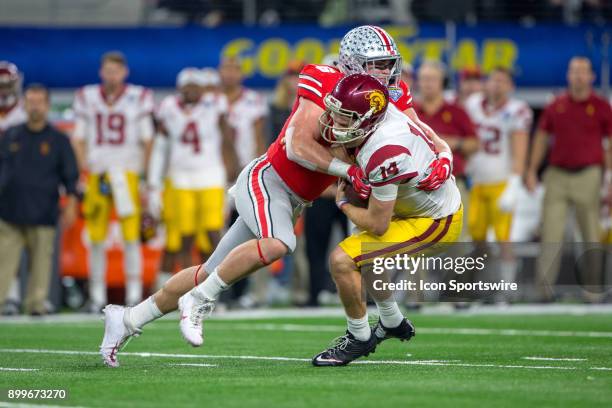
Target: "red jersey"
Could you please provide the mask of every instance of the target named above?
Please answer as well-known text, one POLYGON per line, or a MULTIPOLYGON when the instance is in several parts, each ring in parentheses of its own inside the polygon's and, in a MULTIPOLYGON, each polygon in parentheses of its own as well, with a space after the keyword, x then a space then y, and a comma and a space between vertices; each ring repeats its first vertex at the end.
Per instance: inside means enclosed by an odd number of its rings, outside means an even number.
MULTIPOLYGON (((295 194, 308 201, 312 201, 319 197, 327 187, 336 182, 337 177, 319 172, 310 170, 291 160, 287 156, 285 146, 281 141, 284 137, 288 125, 299 104, 299 97, 306 98, 325 110, 324 97, 331 92, 337 83, 345 75, 336 68, 331 66, 310 64, 304 67, 299 76, 297 96, 292 111, 278 137, 268 150, 267 155, 273 167, 281 178, 295 194)), ((396 99, 392 98, 392 102, 402 111, 412 107, 412 97, 406 84, 401 82, 395 94, 396 99)), ((318 142, 323 145, 328 146, 323 139, 319 138, 318 142)))
MULTIPOLYGON (((431 127, 437 134, 443 138, 446 136, 464 138, 476 138, 476 131, 473 124, 468 115, 463 108, 456 104, 445 101, 435 113, 428 114, 419 103, 414 107, 419 119, 431 127)), ((453 152, 453 174, 456 176, 463 176, 465 172, 466 159, 461 152, 453 152)))
POLYGON ((604 154, 602 143, 602 139, 612 134, 612 113, 609 102, 593 93, 585 101, 576 101, 567 92, 555 98, 546 108, 541 115, 538 128, 553 136, 552 144, 549 154, 549 164, 566 169, 578 169, 592 165, 598 165, 603 162, 604 154))

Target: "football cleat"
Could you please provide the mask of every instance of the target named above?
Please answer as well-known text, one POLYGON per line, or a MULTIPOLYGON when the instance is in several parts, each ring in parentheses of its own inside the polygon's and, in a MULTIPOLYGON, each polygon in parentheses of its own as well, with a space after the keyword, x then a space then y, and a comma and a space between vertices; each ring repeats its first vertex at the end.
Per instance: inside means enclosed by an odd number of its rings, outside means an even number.
POLYGON ((397 338, 403 341, 408 341, 415 336, 415 328, 411 321, 405 318, 401 322, 399 326, 394 328, 386 328, 379 319, 379 320, 373 329, 374 337, 375 335, 378 344, 385 340, 392 338, 397 338))
POLYGON ((197 298, 189 292, 179 299, 180 320, 179 324, 181 333, 185 340, 194 347, 200 347, 203 343, 203 319, 210 316, 215 306, 215 301, 208 299, 201 300, 197 298))
POLYGON ((142 330, 130 326, 127 322, 125 316, 128 309, 122 306, 116 305, 108 305, 103 309, 105 324, 105 330, 103 339, 100 347, 100 351, 104 364, 109 367, 119 367, 119 362, 117 358, 118 351, 125 347, 131 338, 139 336, 142 330))
POLYGON ((313 358, 312 363, 315 366, 343 366, 348 364, 359 357, 367 356, 371 353, 374 353, 377 343, 376 337, 373 333, 367 341, 361 341, 357 339, 347 330, 346 334, 336 339, 332 345, 326 350, 318 354, 313 358))

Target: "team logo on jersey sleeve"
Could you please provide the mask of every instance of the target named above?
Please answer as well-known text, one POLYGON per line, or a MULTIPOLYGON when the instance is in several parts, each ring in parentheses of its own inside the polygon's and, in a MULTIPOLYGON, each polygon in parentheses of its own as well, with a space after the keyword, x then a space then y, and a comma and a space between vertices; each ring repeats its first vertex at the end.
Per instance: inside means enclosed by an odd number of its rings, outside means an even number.
POLYGON ((384 95, 381 91, 377 90, 372 90, 366 97, 370 104, 370 108, 375 111, 372 112, 377 113, 381 111, 386 107, 387 103, 386 99, 384 95))
POLYGON ((395 102, 396 102, 402 97, 404 93, 402 89, 398 87, 389 87, 388 90, 390 98, 395 102))

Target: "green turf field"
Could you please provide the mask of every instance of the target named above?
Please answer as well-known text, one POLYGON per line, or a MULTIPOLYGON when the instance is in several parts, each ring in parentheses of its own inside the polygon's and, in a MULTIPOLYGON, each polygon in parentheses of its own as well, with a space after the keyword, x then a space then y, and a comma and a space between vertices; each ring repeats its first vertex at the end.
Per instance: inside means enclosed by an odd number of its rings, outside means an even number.
POLYGON ((413 315, 418 337, 406 344, 392 339, 380 345, 376 352, 361 363, 339 368, 313 368, 308 360, 343 331, 343 318, 282 318, 259 320, 215 320, 207 322, 205 345, 196 350, 184 344, 174 319, 160 321, 146 327, 143 335, 130 343, 119 356, 122 366, 116 370, 103 367, 96 351, 102 336, 102 322, 0 323, 0 389, 4 389, 0 401, 6 401, 6 388, 68 388, 69 398, 65 401, 27 401, 33 404, 105 407, 379 407, 384 405, 396 407, 528 407, 612 407, 612 315, 593 314, 584 316, 542 315, 509 316, 505 315, 413 315), (6 371, 17 368, 37 371, 6 371))

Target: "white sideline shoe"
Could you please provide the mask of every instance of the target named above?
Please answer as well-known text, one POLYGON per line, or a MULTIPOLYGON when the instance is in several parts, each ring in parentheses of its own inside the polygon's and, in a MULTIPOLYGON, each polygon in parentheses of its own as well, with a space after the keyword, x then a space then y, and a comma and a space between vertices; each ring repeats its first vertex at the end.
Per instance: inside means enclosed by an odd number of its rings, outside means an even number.
POLYGON ((130 327, 125 321, 125 316, 128 308, 117 305, 108 305, 103 309, 105 324, 105 330, 103 339, 100 347, 100 351, 104 364, 109 367, 119 367, 119 363, 117 359, 117 354, 119 350, 125 346, 132 337, 140 335, 141 330, 136 328, 130 327))
POLYGON ((180 320, 179 324, 181 333, 185 340, 194 347, 200 347, 203 343, 203 319, 210 316, 215 306, 215 301, 207 299, 201 300, 192 295, 190 291, 180 298, 178 303, 180 312, 180 320))

